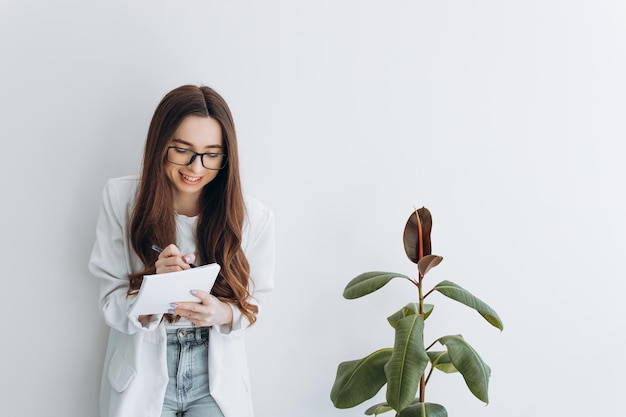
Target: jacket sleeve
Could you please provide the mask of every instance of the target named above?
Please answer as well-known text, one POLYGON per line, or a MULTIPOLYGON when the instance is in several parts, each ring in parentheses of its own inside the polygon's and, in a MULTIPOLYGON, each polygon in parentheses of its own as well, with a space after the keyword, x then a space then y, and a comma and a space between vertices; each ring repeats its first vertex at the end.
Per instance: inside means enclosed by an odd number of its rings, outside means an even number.
MULTIPOLYGON (((243 249, 250 266, 250 290, 251 296, 248 301, 259 308, 259 315, 261 312, 262 304, 268 294, 272 292, 274 288, 275 256, 275 229, 274 214, 269 208, 253 206, 248 208, 248 223, 245 232, 247 238, 244 242, 243 249)), ((236 337, 241 334, 249 327, 250 323, 237 306, 230 304, 233 311, 233 319, 231 325, 214 326, 217 333, 236 337)))
POLYGON ((94 244, 88 266, 90 271, 97 280, 99 289, 99 306, 105 322, 109 326, 123 333, 132 334, 141 331, 155 330, 161 320, 162 315, 149 316, 140 321, 135 317, 130 317, 128 313, 136 297, 127 297, 129 282, 128 274, 131 269, 130 255, 131 251, 127 234, 128 212, 133 191, 119 187, 115 187, 110 180, 105 187, 102 194, 102 202, 96 228, 96 240, 94 244))

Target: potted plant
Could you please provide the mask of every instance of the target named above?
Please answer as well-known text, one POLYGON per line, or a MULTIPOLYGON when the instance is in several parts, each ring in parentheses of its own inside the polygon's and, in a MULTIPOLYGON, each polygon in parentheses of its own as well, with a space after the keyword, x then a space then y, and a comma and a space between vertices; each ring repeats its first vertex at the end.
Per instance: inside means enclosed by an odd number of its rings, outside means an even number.
POLYGON ((380 349, 361 359, 339 363, 330 398, 336 408, 351 408, 373 397, 386 384, 386 402, 375 404, 365 411, 365 415, 377 415, 394 410, 397 417, 447 417, 447 412, 443 405, 426 402, 426 388, 434 371, 438 370, 447 373, 460 372, 472 394, 484 403, 488 403, 488 385, 491 369, 461 335, 447 335, 425 343, 424 326, 426 320, 433 312, 434 306, 424 301, 436 291, 475 310, 490 324, 503 331, 502 321, 492 308, 463 288, 453 282, 444 280, 425 292, 424 279, 428 272, 443 260, 441 256, 431 254, 431 241, 432 217, 428 209, 422 207, 411 214, 406 224, 403 236, 404 248, 408 257, 417 267, 417 277, 413 278, 402 274, 376 271, 361 274, 348 283, 343 293, 345 299, 355 299, 376 291, 395 278, 402 278, 417 288, 417 302, 409 303, 386 319, 395 330, 395 341, 393 347, 380 349), (434 350, 437 345, 443 346, 444 350, 434 350))

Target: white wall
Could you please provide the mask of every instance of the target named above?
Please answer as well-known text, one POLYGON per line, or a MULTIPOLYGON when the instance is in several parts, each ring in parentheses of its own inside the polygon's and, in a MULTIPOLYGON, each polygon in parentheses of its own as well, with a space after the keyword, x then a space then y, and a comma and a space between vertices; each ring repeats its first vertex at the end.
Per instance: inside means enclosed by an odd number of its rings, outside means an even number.
POLYGON ((502 334, 469 310, 434 294, 435 314, 427 321, 427 338, 461 332, 493 369, 488 407, 472 397, 459 375, 435 375, 427 399, 446 405, 450 416, 616 415, 624 387, 621 336, 625 323, 623 258, 624 250, 626 98, 626 4, 619 0, 288 1, 85 1, 2 0, 0 11, 0 113, 3 150, 1 235, 3 328, 0 390, 3 416, 94 416, 107 330, 97 313, 95 284, 86 269, 102 187, 108 177, 136 173, 151 112, 165 92, 183 83, 203 83, 215 87, 230 102, 238 128, 246 190, 274 208, 277 219, 277 288, 260 323, 249 332, 248 347, 258 417, 357 416, 375 401, 350 410, 335 410, 328 397, 338 363, 392 344, 393 334, 385 318, 416 296, 410 286, 397 281, 370 297, 348 302, 340 296, 351 277, 371 269, 415 273, 403 252, 401 238, 404 224, 414 206, 427 206, 434 216, 433 251, 446 259, 428 278, 432 284, 447 278, 469 289, 499 312, 506 326, 502 334))

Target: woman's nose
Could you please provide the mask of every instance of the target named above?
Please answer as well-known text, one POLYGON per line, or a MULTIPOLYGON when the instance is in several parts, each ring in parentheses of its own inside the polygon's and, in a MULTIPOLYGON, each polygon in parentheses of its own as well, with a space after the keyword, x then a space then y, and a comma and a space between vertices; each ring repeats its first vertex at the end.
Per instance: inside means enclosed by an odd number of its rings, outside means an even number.
POLYGON ((202 162, 202 157, 201 155, 197 155, 194 159, 189 166, 192 171, 198 173, 202 172, 204 168, 202 162))

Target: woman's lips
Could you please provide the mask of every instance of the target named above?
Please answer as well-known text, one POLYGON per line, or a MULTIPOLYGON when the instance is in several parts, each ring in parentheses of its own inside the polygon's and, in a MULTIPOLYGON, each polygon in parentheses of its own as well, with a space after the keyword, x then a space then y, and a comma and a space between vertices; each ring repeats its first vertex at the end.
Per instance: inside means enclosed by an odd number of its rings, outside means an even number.
POLYGON ((180 176, 183 182, 184 182, 191 185, 199 183, 201 181, 202 177, 198 177, 186 175, 181 173, 180 176))

